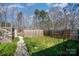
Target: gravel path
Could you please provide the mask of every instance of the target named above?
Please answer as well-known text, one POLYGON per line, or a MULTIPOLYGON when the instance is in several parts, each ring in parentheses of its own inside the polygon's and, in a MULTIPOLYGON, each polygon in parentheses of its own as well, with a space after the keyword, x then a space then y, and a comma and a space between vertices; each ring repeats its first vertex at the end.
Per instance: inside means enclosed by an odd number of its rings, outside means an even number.
POLYGON ((17 56, 28 56, 27 48, 26 48, 23 38, 24 37, 18 36, 20 40, 17 42, 17 47, 16 51, 14 55, 17 56))

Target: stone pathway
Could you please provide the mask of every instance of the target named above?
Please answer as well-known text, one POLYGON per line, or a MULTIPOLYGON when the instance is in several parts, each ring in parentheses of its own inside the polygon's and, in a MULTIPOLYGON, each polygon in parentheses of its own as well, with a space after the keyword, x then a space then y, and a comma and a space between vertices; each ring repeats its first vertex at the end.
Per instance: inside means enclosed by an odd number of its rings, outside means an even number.
POLYGON ((28 56, 27 48, 26 48, 23 38, 24 37, 18 36, 20 40, 17 42, 17 47, 16 51, 14 55, 17 56, 28 56))

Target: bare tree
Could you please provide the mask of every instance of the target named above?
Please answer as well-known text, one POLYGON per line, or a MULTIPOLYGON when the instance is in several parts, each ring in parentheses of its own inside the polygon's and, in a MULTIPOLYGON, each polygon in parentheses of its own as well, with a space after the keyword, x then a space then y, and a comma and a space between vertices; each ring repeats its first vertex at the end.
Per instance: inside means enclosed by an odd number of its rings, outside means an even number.
POLYGON ((17 15, 17 23, 18 31, 22 31, 23 29, 23 13, 22 12, 18 12, 17 15))

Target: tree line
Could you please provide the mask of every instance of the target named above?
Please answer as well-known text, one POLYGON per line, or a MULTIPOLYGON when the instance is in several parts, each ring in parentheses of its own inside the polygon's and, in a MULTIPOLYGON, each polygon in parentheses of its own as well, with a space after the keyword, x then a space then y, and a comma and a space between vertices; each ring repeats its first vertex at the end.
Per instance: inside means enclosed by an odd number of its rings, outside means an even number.
MULTIPOLYGON (((71 29, 73 32, 73 28, 74 29, 79 27, 79 4, 68 4, 68 6, 61 8, 63 7, 58 6, 49 8, 49 10, 47 13, 45 10, 41 10, 37 9, 34 11, 34 14, 32 18, 32 21, 30 21, 31 17, 29 19, 29 17, 24 15, 22 11, 15 10, 17 9, 15 8, 14 12, 17 12, 13 15, 15 15, 15 19, 11 19, 14 20, 14 26, 18 28, 22 28, 20 27, 24 28, 28 28, 29 26, 29 29, 38 29, 49 30, 53 29, 51 30, 60 30, 65 29, 63 30, 71 29)), ((1 27, 7 24, 9 26, 13 24, 13 22, 11 23, 12 22, 7 22, 9 15, 8 17, 8 13, 12 13, 6 10, 9 10, 3 6, 5 5, 0 5, 0 25, 1 27)))

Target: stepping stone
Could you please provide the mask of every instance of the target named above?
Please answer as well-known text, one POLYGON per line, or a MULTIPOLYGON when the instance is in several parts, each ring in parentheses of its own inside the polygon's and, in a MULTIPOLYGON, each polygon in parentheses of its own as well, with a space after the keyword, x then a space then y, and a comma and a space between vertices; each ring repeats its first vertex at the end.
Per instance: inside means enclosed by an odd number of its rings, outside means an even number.
POLYGON ((19 36, 19 40, 20 39, 17 43, 17 47, 16 51, 14 55, 17 56, 28 56, 27 48, 26 47, 24 42, 23 37, 19 36))

